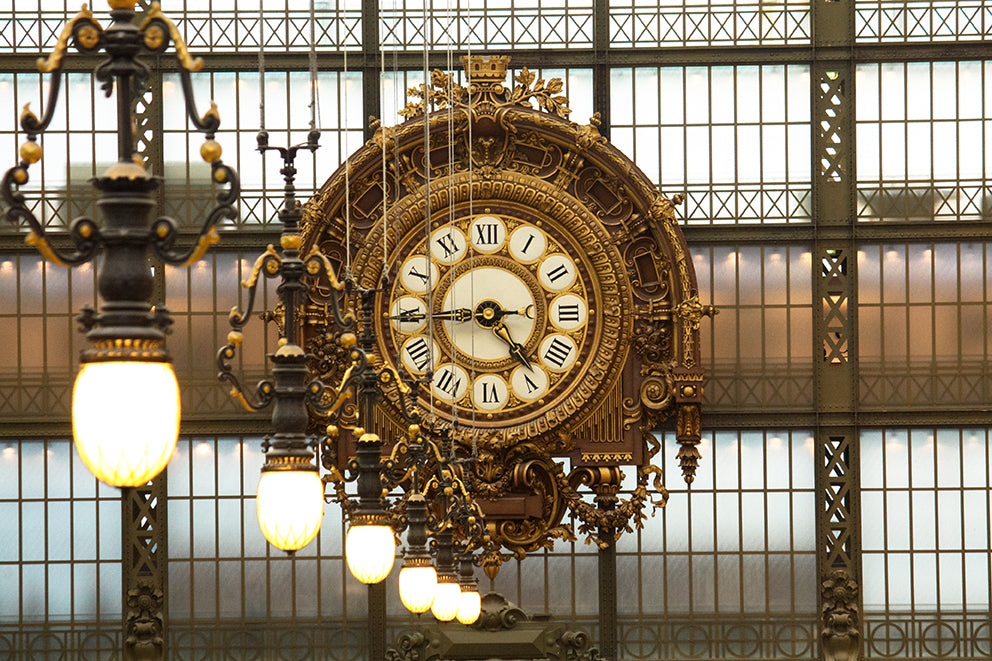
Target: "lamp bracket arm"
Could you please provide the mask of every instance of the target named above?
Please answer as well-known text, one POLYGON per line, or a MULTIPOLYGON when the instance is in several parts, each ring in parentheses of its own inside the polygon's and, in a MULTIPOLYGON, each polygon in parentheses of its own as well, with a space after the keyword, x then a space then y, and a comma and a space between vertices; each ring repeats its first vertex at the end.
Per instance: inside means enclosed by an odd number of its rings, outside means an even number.
POLYGON ((61 64, 51 72, 48 96, 41 120, 30 108, 30 103, 25 103, 20 116, 20 124, 29 140, 33 140, 47 129, 54 116, 54 112, 60 91, 63 73, 61 64))
POLYGON ((251 397, 238 379, 229 361, 233 360, 236 354, 236 347, 243 341, 240 331, 233 331, 228 335, 229 342, 218 351, 216 361, 219 371, 217 376, 219 381, 231 383, 230 396, 240 403, 248 412, 258 412, 268 407, 274 400, 274 386, 270 380, 263 380, 257 385, 255 396, 251 397))
POLYGON ((168 46, 170 38, 175 47, 176 57, 182 67, 181 71, 188 72, 199 72, 203 66, 203 61, 200 57, 195 58, 191 56, 185 43, 176 25, 161 10, 160 2, 155 1, 151 4, 139 29, 144 34, 144 45, 151 53, 162 54, 168 46))
MULTIPOLYGON (((315 244, 303 260, 306 273, 314 277, 324 276, 327 280, 329 287, 337 292, 345 290, 345 284, 339 281, 330 261, 315 244)), ((353 315, 342 313, 339 296, 329 295, 335 325, 343 332, 351 331, 355 326, 355 319, 353 315)))
POLYGON ((0 185, 0 194, 7 208, 2 215, 12 224, 17 225, 22 221, 28 225, 29 229, 24 241, 38 250, 46 260, 63 267, 70 267, 91 261, 103 243, 102 234, 94 221, 87 217, 79 217, 70 224, 70 236, 76 249, 67 253, 57 249, 50 244, 44 227, 27 206, 24 195, 14 190, 15 186, 20 186, 28 181, 27 162, 23 161, 6 172, 0 185))
POLYGON ((340 416, 340 409, 352 396, 352 388, 346 388, 335 390, 328 387, 319 380, 313 380, 307 384, 306 402, 312 410, 320 416, 336 422, 340 416), (324 393, 332 392, 332 399, 329 403, 325 403, 324 393))
POLYGON ((200 117, 196 107, 190 74, 190 70, 184 67, 179 70, 186 112, 188 117, 197 130, 203 132, 208 139, 212 139, 219 128, 221 120, 216 103, 211 100, 210 109, 200 117))
MULTIPOLYGON (((418 381, 410 377, 401 365, 399 369, 387 364, 380 373, 379 380, 384 385, 391 383, 395 384, 400 411, 404 421, 409 425, 417 425, 422 424, 423 418, 422 413, 415 407, 416 397, 413 393, 413 388, 419 385, 418 381)), ((430 380, 425 377, 426 383, 430 380)))
POLYGON ((229 313, 229 322, 234 332, 240 333, 243 328, 251 318, 254 307, 257 290, 258 276, 264 268, 268 277, 275 277, 281 270, 282 260, 273 246, 269 245, 266 251, 256 259, 250 275, 247 280, 242 281, 241 286, 248 290, 246 310, 241 311, 238 306, 234 306, 229 313))
POLYGON ((29 109, 29 104, 25 104, 20 119, 21 126, 30 139, 45 131, 53 118, 56 103, 60 90, 63 68, 63 59, 71 39, 80 52, 89 53, 98 51, 102 44, 104 32, 98 22, 94 20, 92 11, 84 4, 79 13, 65 24, 57 40, 54 48, 47 58, 38 58, 36 63, 38 72, 51 74, 46 109, 41 120, 29 109))
POLYGON ((101 26, 93 17, 92 11, 84 4, 79 13, 65 24, 57 40, 54 48, 47 58, 38 58, 37 67, 40 73, 49 73, 55 71, 61 71, 63 58, 71 38, 77 49, 83 52, 94 52, 100 48, 104 32, 101 26))
POLYGON ((223 219, 233 220, 237 218, 237 211, 235 204, 240 196, 240 184, 238 176, 234 170, 217 159, 211 164, 213 181, 223 184, 230 184, 230 188, 221 190, 217 196, 218 204, 207 216, 199 231, 196 243, 185 251, 172 250, 178 233, 177 223, 171 218, 161 217, 154 223, 150 231, 150 244, 155 255, 165 263, 187 267, 201 259, 208 249, 219 241, 219 235, 215 226, 223 219))
POLYGON ((324 485, 324 498, 325 502, 335 502, 339 504, 346 515, 350 514, 355 508, 356 504, 350 497, 346 490, 345 485, 347 481, 337 468, 333 466, 329 467, 324 463, 325 468, 328 468, 329 472, 321 477, 322 482, 324 485), (329 494, 327 491, 327 484, 333 484, 333 492, 329 494))

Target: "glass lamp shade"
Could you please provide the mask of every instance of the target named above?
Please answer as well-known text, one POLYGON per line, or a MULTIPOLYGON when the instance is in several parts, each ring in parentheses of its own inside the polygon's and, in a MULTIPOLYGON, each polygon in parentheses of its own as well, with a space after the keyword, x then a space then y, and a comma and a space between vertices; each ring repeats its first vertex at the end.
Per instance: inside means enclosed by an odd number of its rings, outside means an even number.
POLYGON ((468 591, 460 591, 458 611, 456 616, 458 621, 463 624, 468 625, 474 624, 481 614, 481 597, 478 591, 473 589, 468 591))
POLYGON ((133 487, 145 484, 165 467, 176 446, 180 419, 179 387, 171 364, 167 362, 108 361, 83 363, 75 381, 72 403, 72 422, 75 445, 84 463, 99 480, 116 487, 133 487))
POLYGON ((296 551, 310 542, 319 532, 323 515, 323 485, 316 471, 301 470, 297 471, 266 471, 261 473, 256 496, 257 513, 260 527, 267 540, 274 546, 284 551, 296 551))
POLYGON ((431 610, 435 618, 441 621, 449 621, 455 618, 459 609, 461 590, 457 582, 452 581, 450 582, 438 582, 437 589, 431 610))
POLYGON ((345 543, 346 560, 353 576, 363 583, 372 584, 380 582, 387 577, 393 565, 395 554, 395 543, 392 528, 386 525, 356 525, 352 524, 347 533, 345 543))
POLYGON ((402 603, 410 611, 414 613, 423 613, 430 609, 434 599, 437 586, 437 576, 435 568, 430 564, 419 566, 404 566, 399 575, 399 590, 402 603))

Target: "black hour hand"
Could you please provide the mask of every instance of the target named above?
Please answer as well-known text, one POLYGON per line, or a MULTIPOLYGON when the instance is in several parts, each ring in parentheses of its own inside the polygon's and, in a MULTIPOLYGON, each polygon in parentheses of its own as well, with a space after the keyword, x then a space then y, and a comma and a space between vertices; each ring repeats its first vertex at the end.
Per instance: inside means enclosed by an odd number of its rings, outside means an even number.
POLYGON ((503 322, 499 321, 494 324, 491 329, 493 333, 508 345, 510 355, 528 369, 532 369, 531 363, 524 352, 523 346, 513 340, 508 330, 503 322))

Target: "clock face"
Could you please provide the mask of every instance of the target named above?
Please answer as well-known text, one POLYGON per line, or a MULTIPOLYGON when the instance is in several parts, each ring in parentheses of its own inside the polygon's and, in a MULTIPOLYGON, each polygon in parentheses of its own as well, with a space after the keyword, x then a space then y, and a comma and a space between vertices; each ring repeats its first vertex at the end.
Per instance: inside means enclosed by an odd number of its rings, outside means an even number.
POLYGON ((597 330, 595 287, 580 246, 551 223, 487 211, 450 220, 428 232, 412 232, 398 245, 398 273, 381 297, 380 339, 384 353, 425 384, 421 392, 421 406, 451 420, 484 427, 523 423, 540 415, 577 386, 597 330))

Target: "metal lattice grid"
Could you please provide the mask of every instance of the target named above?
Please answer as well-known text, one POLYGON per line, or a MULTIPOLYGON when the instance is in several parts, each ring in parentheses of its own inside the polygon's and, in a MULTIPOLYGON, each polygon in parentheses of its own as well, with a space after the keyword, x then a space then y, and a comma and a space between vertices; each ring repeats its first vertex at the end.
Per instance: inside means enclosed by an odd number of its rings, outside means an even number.
POLYGON ((992 374, 989 369, 990 351, 989 327, 991 318, 989 264, 992 257, 988 243, 893 243, 861 245, 858 252, 859 284, 860 398, 863 405, 869 407, 902 408, 922 406, 968 408, 988 402, 992 395, 992 374))
POLYGON ((0 355, 0 414, 6 420, 68 420, 72 386, 75 376, 77 352, 86 344, 84 338, 78 333, 75 318, 79 308, 86 304, 96 305, 94 265, 86 265, 70 270, 49 263, 32 251, 0 254, 0 341, 4 345, 0 355))
POLYGON ((810 43, 810 2, 770 2, 748 1, 710 2, 702 0, 658 0, 651 2, 624 0, 609 0, 610 44, 616 47, 638 47, 651 46, 674 47, 687 46, 805 44, 810 43))
POLYGON ((857 65, 857 123, 858 219, 864 221, 988 220, 992 215, 992 194, 989 187, 992 180, 992 82, 992 62, 965 61, 961 62, 925 62, 862 64, 857 65))
POLYGON ((807 245, 714 246, 693 246, 691 251, 702 299, 712 302, 721 312, 710 323, 701 326, 701 339, 706 365, 707 383, 704 395, 707 409, 720 411, 774 408, 779 409, 812 409, 812 358, 809 338, 812 332, 811 295, 811 254, 807 245))
POLYGON ((121 507, 119 491, 97 482, 72 448, 71 440, 6 440, 0 446, 0 567, 0 652, 14 658, 56 658, 60 655, 81 656, 83 652, 111 652, 119 646, 121 614, 121 507))
POLYGON ((810 78, 808 65, 766 65, 697 67, 619 68, 611 69, 611 140, 669 195, 684 191, 686 200, 678 211, 688 224, 806 223, 810 222, 811 188, 810 78))
POLYGON ((857 0, 855 4, 854 31, 858 42, 888 42, 986 40, 992 36, 992 7, 981 0, 894 0, 857 0))
POLYGON ((534 0, 517 0, 511 3, 499 0, 440 0, 436 2, 424 3, 407 0, 383 0, 379 3, 380 45, 389 50, 422 49, 425 43, 434 48, 478 46, 489 48, 532 47, 550 48, 592 47, 593 0, 557 0, 553 2, 534 0))
MULTIPOLYGON (((288 51, 305 51, 309 49, 312 22, 315 41, 319 48, 359 48, 361 35, 361 0, 322 0, 315 3, 313 17, 306 2, 287 3, 283 0, 256 0, 252 4, 230 0, 212 0, 209 5, 191 0, 185 0, 181 3, 169 2, 164 9, 175 22, 181 36, 192 51, 207 50, 215 52, 256 52, 262 43, 266 48, 288 51)), ((19 0, 16 8, 0 9, 0 52, 48 51, 53 48, 66 21, 77 14, 81 4, 72 0, 19 0)), ((102 26, 110 23, 101 7, 94 7, 94 17, 102 26)), ((139 10, 146 7, 152 3, 139 2, 139 10)))
MULTIPOLYGON (((317 72, 316 110, 310 110, 310 79, 308 71, 280 71, 266 69, 265 74, 265 101, 264 126, 273 145, 285 146, 305 142, 311 117, 321 131, 320 148, 312 155, 304 151, 297 160, 297 188, 300 198, 305 200, 322 185, 325 176, 337 168, 346 156, 362 144, 362 74, 358 72, 317 72)), ((222 128, 217 134, 217 141, 225 148, 224 159, 238 171, 242 187, 239 219, 225 223, 225 229, 278 227, 277 211, 282 199, 264 193, 282 185, 278 171, 282 165, 275 156, 262 156, 257 151, 256 136, 263 123, 258 71, 205 73, 193 75, 193 89, 201 105, 215 98, 221 111, 222 128)), ((166 183, 166 212, 187 227, 198 226, 216 202, 207 164, 198 156, 202 139, 185 116, 181 86, 177 75, 168 75, 163 82, 163 146, 166 183)))
POLYGON ((868 658, 928 658, 985 659, 990 654, 989 607, 989 586, 992 575, 992 534, 990 530, 992 462, 989 427, 968 428, 896 428, 863 430, 860 440, 862 456, 861 487, 863 503, 863 577, 866 620, 866 654, 868 658))

